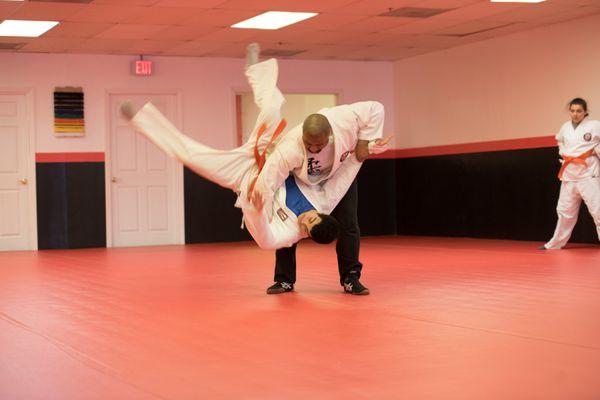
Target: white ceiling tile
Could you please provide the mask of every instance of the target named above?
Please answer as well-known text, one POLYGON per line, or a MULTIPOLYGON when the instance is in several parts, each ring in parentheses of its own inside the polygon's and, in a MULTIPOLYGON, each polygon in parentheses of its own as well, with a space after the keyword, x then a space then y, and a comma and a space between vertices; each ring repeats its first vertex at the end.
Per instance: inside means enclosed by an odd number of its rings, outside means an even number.
POLYGON ((189 26, 170 26, 160 31, 154 35, 150 36, 149 35, 149 39, 158 40, 166 40, 185 41, 189 41, 200 38, 201 36, 209 34, 215 32, 220 29, 222 29, 218 27, 204 26, 193 27, 189 26))
POLYGON ((160 54, 164 52, 177 47, 185 43, 181 41, 159 40, 133 40, 128 43, 130 49, 135 50, 135 53, 145 55, 160 54))
POLYGON ((257 34, 257 30, 251 29, 244 29, 240 30, 233 28, 225 27, 227 28, 222 28, 210 33, 200 36, 198 40, 207 41, 211 41, 223 43, 233 43, 240 42, 247 43, 255 40, 253 39, 257 34))
MULTIPOLYGON (((377 32, 375 33, 371 33, 361 34, 354 36, 350 39, 351 43, 355 45, 369 47, 377 47, 383 43, 390 43, 394 41, 411 37, 414 35, 404 34, 391 34, 384 32, 377 32)), ((340 44, 348 44, 341 41, 340 44)))
POLYGON ((209 41, 196 40, 184 43, 180 45, 164 51, 163 54, 166 55, 183 55, 198 56, 202 56, 211 52, 217 51, 219 49, 227 46, 226 43, 215 42, 209 41))
POLYGON ((83 23, 66 21, 61 23, 57 26, 46 33, 43 37, 52 37, 75 38, 90 38, 106 30, 115 25, 110 23, 83 23))
POLYGON ((273 32, 281 32, 290 29, 294 29, 298 32, 312 30, 336 30, 340 27, 356 23, 366 18, 365 16, 357 15, 346 15, 330 13, 323 13, 313 17, 273 32))
POLYGON ((195 0, 158 0, 160 1, 153 6, 168 7, 173 7, 196 8, 207 9, 216 7, 221 4, 225 2, 225 0, 201 0, 203 1, 195 0))
POLYGON ((26 2, 19 8, 10 15, 10 19, 39 20, 61 21, 71 16, 84 9, 88 5, 84 4, 54 3, 46 3, 26 2))
POLYGON ((466 23, 462 23, 448 27, 438 30, 432 31, 436 35, 465 35, 483 31, 492 30, 496 28, 502 27, 510 23, 506 22, 492 21, 484 19, 480 20, 471 21, 466 23))
POLYGON ((11 14, 12 14, 21 7, 23 7, 24 3, 10 1, 8 2, 0 1, 0 20, 8 19, 11 14))
POLYGON ((301 53, 293 58, 308 59, 343 59, 344 55, 357 52, 357 51, 361 50, 361 46, 315 46, 315 47, 305 52, 301 53))
POLYGON ((379 32, 400 27, 419 20, 414 18, 394 17, 372 16, 352 23, 341 26, 336 29, 340 30, 351 31, 360 33, 375 32, 379 32))
POLYGON ((108 54, 139 54, 138 52, 131 48, 132 41, 120 39, 91 38, 84 40, 78 47, 71 49, 80 52, 92 52, 90 53, 105 52, 108 54))
POLYGON ((393 47, 430 48, 428 49, 445 48, 458 45, 465 43, 464 42, 463 38, 459 37, 438 35, 430 35, 421 34, 417 35, 399 35, 388 40, 383 41, 375 46, 383 48, 389 46, 393 47))
MULTIPOLYGON (((305 44, 297 43, 273 42, 267 42, 261 41, 260 44, 261 48, 261 52, 271 52, 275 51, 276 52, 280 51, 287 52, 291 51, 295 52, 304 51, 312 46, 305 44)), ((266 56, 262 58, 270 57, 266 56)))
MULTIPOLYGON (((154 5, 161 0, 126 0, 127 6, 140 6, 145 7, 154 5)), ((114 5, 118 6, 124 4, 124 0, 95 0, 92 2, 96 5, 114 5)))
POLYGON ((353 59, 369 61, 391 61, 396 60, 409 54, 414 54, 414 49, 396 46, 388 46, 384 48, 382 47, 370 47, 364 48, 358 51, 347 54, 349 58, 353 59))
POLYGON ((390 11, 394 9, 410 6, 414 5, 417 0, 360 0, 334 9, 333 12, 341 14, 348 14, 368 16, 376 16, 390 11))
POLYGON ((442 29, 447 27, 456 25, 465 21, 458 19, 454 19, 442 18, 439 16, 429 18, 415 21, 401 26, 397 28, 386 30, 386 33, 397 34, 423 34, 442 29))
POLYGON ((126 40, 131 39, 147 39, 154 36, 161 31, 165 29, 165 26, 159 25, 150 25, 128 24, 117 24, 95 36, 96 38, 105 39, 122 39, 126 40))
POLYGON ((575 7, 563 4, 548 4, 543 3, 537 4, 522 5, 517 9, 512 10, 487 17, 490 21, 507 22, 525 22, 535 20, 540 20, 547 17, 560 16, 582 7, 581 6, 575 7))
POLYGON ((226 45, 217 49, 208 52, 203 55, 206 57, 217 57, 240 58, 245 58, 247 43, 233 43, 235 44, 226 45))
POLYGON ((589 17, 590 16, 600 14, 600 5, 598 6, 590 6, 584 7, 574 8, 569 11, 564 12, 559 14, 555 14, 533 19, 527 21, 522 25, 526 25, 530 29, 535 27, 546 26, 557 23, 568 21, 573 19, 589 17))
POLYGON ((491 0, 422 0, 414 4, 414 7, 434 8, 445 9, 453 9, 463 7, 477 3, 488 2, 491 0))
POLYGON ((39 38, 19 37, 0 37, 0 43, 31 43, 37 40, 39 38))
POLYGON ((178 25, 183 21, 189 19, 193 16, 202 14, 206 10, 198 8, 190 9, 178 7, 144 7, 134 14, 128 16, 120 22, 126 23, 149 24, 174 25, 178 25))
POLYGON ((320 31, 316 30, 298 32, 289 30, 285 32, 267 31, 257 32, 251 39, 260 43, 265 42, 279 43, 308 44, 335 45, 341 41, 358 36, 358 34, 354 32, 334 31, 320 31))
POLYGON ((41 52, 66 52, 68 49, 81 46, 85 39, 75 38, 59 38, 43 37, 22 47, 20 51, 30 52, 28 51, 41 52))
MULTIPOLYGON (((257 15, 255 11, 239 10, 211 9, 198 13, 196 13, 183 21, 178 25, 195 26, 209 26, 228 27, 236 23, 257 15)), ((243 29, 238 30, 243 32, 243 29)))
POLYGON ((356 1, 357 0, 303 0, 299 1, 281 0, 255 0, 251 1, 245 0, 229 0, 219 5, 218 8, 237 10, 250 10, 273 11, 317 12, 324 12, 343 7, 356 1))
POLYGON ((101 5, 90 4, 85 6, 82 10, 74 14, 67 18, 68 21, 77 22, 95 22, 99 23, 106 22, 117 23, 122 22, 128 18, 134 17, 140 13, 143 7, 135 6, 123 6, 101 5))
POLYGON ((474 4, 452 10, 439 15, 438 18, 447 18, 447 19, 467 21, 486 17, 518 9, 524 5, 521 3, 493 3, 489 1, 484 1, 482 2, 478 2, 474 4))

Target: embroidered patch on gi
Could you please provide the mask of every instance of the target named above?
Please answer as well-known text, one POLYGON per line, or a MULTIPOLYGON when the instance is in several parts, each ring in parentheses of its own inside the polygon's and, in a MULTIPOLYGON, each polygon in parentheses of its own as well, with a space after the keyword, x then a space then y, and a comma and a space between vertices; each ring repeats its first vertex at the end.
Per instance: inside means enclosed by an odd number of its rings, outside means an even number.
POLYGON ((288 217, 288 216, 282 208, 280 208, 277 210, 277 214, 282 221, 285 221, 288 217))
POLYGON ((591 141, 592 136, 590 132, 588 132, 584 134, 584 140, 589 142, 590 141, 591 141))
POLYGON ((348 151, 344 153, 343 153, 340 158, 340 162, 343 162, 349 155, 353 153, 353 151, 348 151))

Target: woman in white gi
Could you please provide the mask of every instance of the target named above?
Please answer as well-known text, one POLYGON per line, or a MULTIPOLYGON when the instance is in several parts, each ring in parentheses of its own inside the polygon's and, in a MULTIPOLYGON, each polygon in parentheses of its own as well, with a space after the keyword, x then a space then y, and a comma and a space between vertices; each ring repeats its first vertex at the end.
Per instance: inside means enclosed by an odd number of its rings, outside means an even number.
POLYGON ((562 126, 556 137, 562 164, 558 176, 562 182, 557 207, 558 221, 553 237, 540 249, 561 249, 568 242, 578 217, 581 200, 585 201, 587 207, 595 222, 598 235, 600 240, 600 122, 589 118, 587 103, 584 99, 576 98, 569 103, 569 111, 571 119, 562 126))
POLYGON ((257 122, 247 142, 240 147, 232 150, 217 150, 201 144, 182 134, 149 102, 135 115, 129 103, 122 106, 122 113, 130 120, 130 124, 168 154, 176 158, 200 175, 224 187, 231 189, 239 194, 236 206, 243 210, 245 225, 259 246, 265 249, 276 249, 290 246, 308 236, 321 243, 329 243, 337 237, 337 223, 333 217, 328 216, 351 185, 362 164, 352 154, 335 178, 331 179, 321 186, 309 186, 291 176, 286 178, 276 191, 273 200, 274 218, 252 205, 251 193, 259 171, 255 153, 268 156, 278 141, 273 139, 280 127, 280 109, 285 99, 276 86, 278 71, 277 60, 271 59, 264 62, 248 65, 246 69, 246 75, 253 90, 255 101, 260 110, 257 122))

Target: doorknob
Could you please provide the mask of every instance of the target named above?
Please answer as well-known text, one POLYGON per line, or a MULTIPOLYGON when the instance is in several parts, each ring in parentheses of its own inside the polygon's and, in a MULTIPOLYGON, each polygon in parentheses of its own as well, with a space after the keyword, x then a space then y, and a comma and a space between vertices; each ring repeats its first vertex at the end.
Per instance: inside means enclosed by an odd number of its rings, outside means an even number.
POLYGON ((114 183, 116 183, 118 179, 116 177, 112 177, 111 181, 114 183))
POLYGON ((22 179, 21 180, 20 178, 19 183, 23 185, 27 185, 28 184, 28 180, 25 178, 22 179))

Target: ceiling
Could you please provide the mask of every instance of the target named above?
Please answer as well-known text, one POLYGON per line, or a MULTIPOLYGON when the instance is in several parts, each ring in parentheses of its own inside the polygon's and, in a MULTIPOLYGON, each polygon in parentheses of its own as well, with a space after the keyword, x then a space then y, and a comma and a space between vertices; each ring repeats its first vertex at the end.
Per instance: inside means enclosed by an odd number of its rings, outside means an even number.
POLYGON ((53 20, 62 23, 38 38, 0 37, 0 52, 123 54, 204 57, 243 57, 246 43, 260 42, 264 55, 296 59, 326 59, 392 61, 455 46, 600 13, 600 0, 551 0, 536 4, 510 3, 492 3, 488 0, 66 0, 60 1, 44 0, 12 1, 0 0, 0 19, 53 20), (270 31, 228 28, 233 24, 269 10, 319 12, 318 16, 282 29, 270 31))

